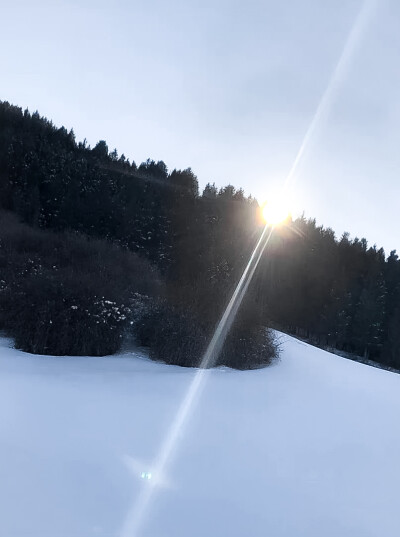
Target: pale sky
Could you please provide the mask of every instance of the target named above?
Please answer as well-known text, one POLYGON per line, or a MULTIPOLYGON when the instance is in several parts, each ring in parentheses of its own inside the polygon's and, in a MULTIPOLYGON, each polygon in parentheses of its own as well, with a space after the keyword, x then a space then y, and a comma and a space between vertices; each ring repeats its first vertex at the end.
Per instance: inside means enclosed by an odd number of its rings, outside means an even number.
MULTIPOLYGON (((364 0, 231 0, 63 1, 0 1, 1 13, 0 51, 1 99, 40 113, 58 125, 74 129, 78 141, 86 138, 93 147, 100 138, 138 164, 148 158, 165 161, 169 169, 192 167, 202 187, 209 181, 221 186, 231 183, 262 200, 285 180, 332 75, 364 0)), ((325 109, 296 172, 292 195, 295 214, 304 211, 307 217, 315 217, 319 224, 332 227, 339 238, 344 231, 390 250, 400 250, 398 211, 400 188, 400 3, 396 0, 371 0, 372 10, 359 32, 325 109)))

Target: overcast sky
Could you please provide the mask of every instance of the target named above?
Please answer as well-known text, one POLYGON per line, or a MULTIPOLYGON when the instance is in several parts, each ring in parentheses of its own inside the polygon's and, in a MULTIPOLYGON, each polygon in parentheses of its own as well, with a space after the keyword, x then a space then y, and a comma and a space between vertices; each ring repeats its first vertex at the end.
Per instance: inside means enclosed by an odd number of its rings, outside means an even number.
MULTIPOLYGON (((148 158, 165 161, 169 169, 192 167, 202 187, 209 181, 221 186, 230 183, 262 200, 286 178, 363 5, 363 0, 245 0, 92 1, 0 1, 2 23, 0 37, 1 99, 39 112, 59 126, 73 127, 78 140, 85 138, 93 146, 100 138, 138 164, 148 158)), ((337 78, 296 173, 293 194, 294 210, 333 228, 339 238, 344 230, 385 248, 387 255, 391 249, 400 249, 400 181, 400 3, 396 0, 372 0, 352 45, 345 50, 346 64, 337 78)))

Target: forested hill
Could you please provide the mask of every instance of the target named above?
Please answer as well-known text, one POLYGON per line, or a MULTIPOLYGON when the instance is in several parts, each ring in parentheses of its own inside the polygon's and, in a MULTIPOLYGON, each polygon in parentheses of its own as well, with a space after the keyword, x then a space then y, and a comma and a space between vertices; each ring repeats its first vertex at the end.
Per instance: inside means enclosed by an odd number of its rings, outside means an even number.
MULTIPOLYGON (((200 194, 196 177, 191 169, 169 171, 165 163, 149 160, 137 166, 101 141, 92 149, 85 142, 76 142, 73 131, 56 127, 46 119, 2 101, 0 105, 0 202, 2 211, 0 237, 0 327, 15 338, 18 346, 32 352, 59 354, 102 354, 115 351, 129 330, 157 358, 183 365, 195 365, 260 234, 262 227, 257 201, 230 185, 219 189, 209 183, 200 194), (80 347, 73 334, 84 327, 80 347), (55 334, 61 329, 65 332, 62 347, 55 334), (96 341, 91 347, 84 339, 96 341)), ((237 367, 254 367, 268 362, 275 353, 270 337, 264 337, 263 326, 272 322, 283 329, 311 338, 320 343, 365 356, 400 369, 400 263, 394 250, 386 260, 384 251, 368 247, 366 239, 335 238, 333 231, 316 225, 315 221, 300 218, 276 230, 226 345, 220 362, 237 367)))

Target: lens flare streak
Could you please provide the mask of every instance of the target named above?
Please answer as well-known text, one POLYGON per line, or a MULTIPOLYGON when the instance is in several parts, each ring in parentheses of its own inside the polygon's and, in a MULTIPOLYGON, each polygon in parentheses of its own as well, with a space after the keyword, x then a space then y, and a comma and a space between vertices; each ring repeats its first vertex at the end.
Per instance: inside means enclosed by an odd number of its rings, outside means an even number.
MULTIPOLYGON (((208 376, 210 367, 215 363, 220 351, 263 253, 269 242, 274 228, 266 225, 236 288, 219 323, 197 370, 180 405, 167 435, 162 444, 155 462, 150 471, 145 473, 152 478, 142 479, 142 489, 136 501, 129 512, 120 533, 120 537, 139 537, 139 532, 147 515, 155 493, 165 478, 167 467, 176 451, 178 441, 181 436, 186 421, 193 409, 208 376)), ((341 55, 305 135, 301 145, 284 183, 284 189, 288 190, 293 184, 296 171, 312 136, 331 103, 333 96, 344 76, 363 32, 370 19, 378 0, 365 0, 352 28, 341 55)))
POLYGON ((272 235, 273 228, 266 225, 261 235, 239 282, 220 321, 208 346, 199 366, 174 419, 167 436, 163 443, 158 456, 151 470, 152 479, 147 481, 144 485, 137 501, 126 519, 120 537, 136 537, 146 515, 156 488, 158 488, 158 477, 162 480, 166 473, 167 466, 170 462, 178 440, 183 430, 184 424, 189 414, 193 409, 209 372, 209 368, 214 365, 252 278, 264 251, 272 235))
POLYGON ((295 180, 295 174, 309 144, 311 139, 315 132, 317 127, 325 117, 332 103, 334 97, 340 85, 347 73, 352 59, 354 55, 368 24, 369 23, 378 4, 378 0, 365 0, 358 14, 350 32, 338 61, 307 130, 299 149, 284 183, 284 190, 289 191, 294 184, 295 180))

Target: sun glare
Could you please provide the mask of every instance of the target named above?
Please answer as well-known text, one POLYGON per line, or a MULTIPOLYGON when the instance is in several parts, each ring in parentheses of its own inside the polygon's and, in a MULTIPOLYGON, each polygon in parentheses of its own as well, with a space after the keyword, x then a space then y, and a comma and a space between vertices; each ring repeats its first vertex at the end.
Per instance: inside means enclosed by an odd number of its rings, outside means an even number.
POLYGON ((275 226, 285 221, 290 215, 290 211, 288 201, 282 194, 270 197, 263 207, 262 210, 263 217, 267 224, 275 226))

